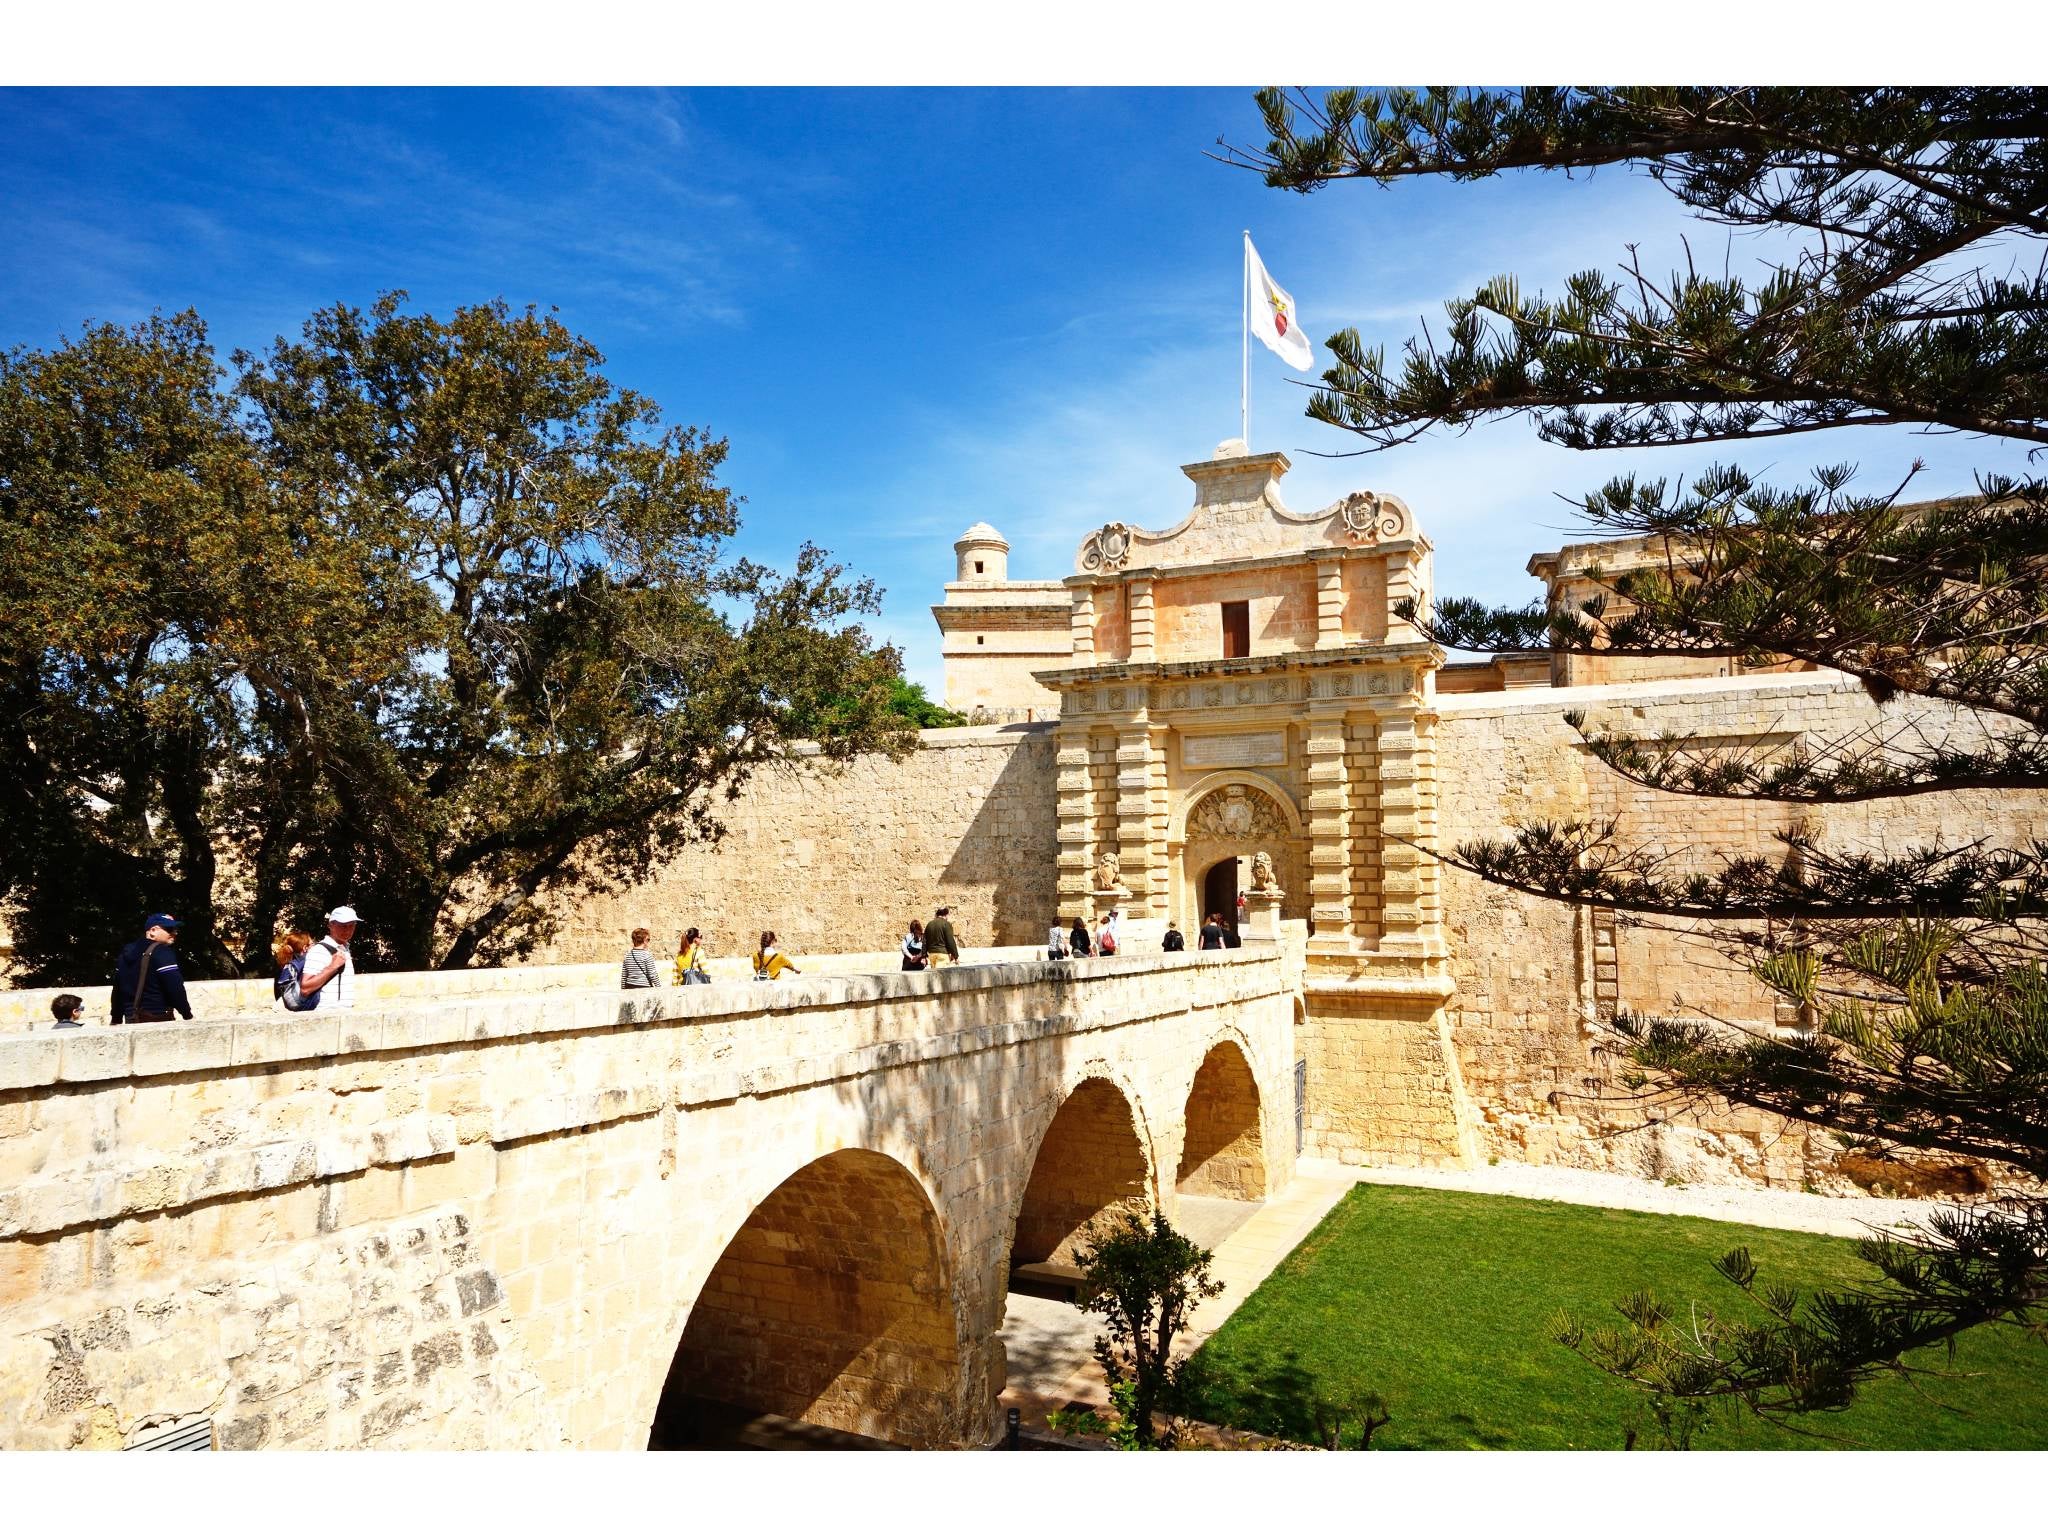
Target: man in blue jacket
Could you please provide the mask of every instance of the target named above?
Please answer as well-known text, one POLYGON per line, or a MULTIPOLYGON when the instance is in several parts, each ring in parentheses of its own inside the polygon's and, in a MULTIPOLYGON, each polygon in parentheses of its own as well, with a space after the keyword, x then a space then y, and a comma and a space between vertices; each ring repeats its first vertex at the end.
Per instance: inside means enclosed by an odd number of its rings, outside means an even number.
POLYGON ((145 935, 124 947, 117 962, 109 1016, 112 1023, 169 1021, 174 1013, 188 1020, 193 1017, 174 945, 174 933, 181 923, 169 914, 157 913, 145 918, 145 935))

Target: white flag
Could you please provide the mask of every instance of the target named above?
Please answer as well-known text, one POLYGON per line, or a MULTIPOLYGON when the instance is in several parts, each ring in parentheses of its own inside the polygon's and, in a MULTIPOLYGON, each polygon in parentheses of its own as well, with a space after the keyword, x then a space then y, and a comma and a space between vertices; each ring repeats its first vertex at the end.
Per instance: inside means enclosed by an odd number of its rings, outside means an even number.
POLYGON ((1249 321, 1252 332, 1270 349, 1296 370, 1309 370, 1312 366, 1312 347, 1300 323, 1293 297, 1274 282, 1247 236, 1246 245, 1250 284, 1249 321))

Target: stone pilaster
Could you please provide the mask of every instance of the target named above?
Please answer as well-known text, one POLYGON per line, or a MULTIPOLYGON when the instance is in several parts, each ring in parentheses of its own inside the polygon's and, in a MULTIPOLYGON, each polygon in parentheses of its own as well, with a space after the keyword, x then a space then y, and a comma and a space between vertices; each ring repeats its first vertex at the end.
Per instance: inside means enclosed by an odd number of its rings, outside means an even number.
POLYGON ((1346 766, 1351 805, 1349 859, 1352 936, 1360 948, 1376 949, 1380 938, 1382 849, 1378 746, 1375 716, 1368 713, 1355 713, 1346 717, 1346 766))
POLYGON ((1418 744, 1418 721, 1412 713, 1389 713, 1378 720, 1378 740, 1382 849, 1380 953, 1391 955, 1436 956, 1443 952, 1437 916, 1434 870, 1425 878, 1423 866, 1430 863, 1416 846, 1434 826, 1433 796, 1421 776, 1433 763, 1433 754, 1418 744))
POLYGON ((1311 555, 1315 568, 1317 592, 1317 623, 1316 644, 1319 649, 1342 644, 1343 568, 1340 555, 1336 552, 1318 552, 1311 555))
POLYGON ((1134 577, 1127 583, 1126 590, 1128 606, 1129 642, 1129 659, 1133 662, 1152 662, 1155 658, 1155 617, 1153 583, 1149 577, 1134 577))
POLYGON ((1092 586, 1080 585, 1072 589, 1070 616, 1070 627, 1073 662, 1078 665, 1092 664, 1094 657, 1095 595, 1092 586))
POLYGON ((1319 952, 1349 950, 1352 940, 1348 835, 1350 825, 1345 756, 1345 721, 1340 711, 1311 713, 1306 723, 1304 754, 1305 806, 1310 845, 1308 857, 1310 911, 1316 929, 1311 948, 1319 952))
POLYGON ((1128 888, 1133 911, 1148 917, 1164 901, 1166 878, 1163 843, 1155 844, 1152 833, 1152 728, 1143 717, 1119 726, 1116 755, 1117 844, 1123 883, 1128 888))
POLYGON ((1095 851, 1093 833, 1094 814, 1088 728, 1085 724, 1064 724, 1058 729, 1056 758, 1058 898, 1062 922, 1071 922, 1075 916, 1087 917, 1091 910, 1088 902, 1095 851))
POLYGON ((1424 558, 1413 550, 1399 550, 1388 553, 1386 564, 1387 641, 1392 645, 1417 641, 1422 637, 1411 621, 1401 618, 1397 610, 1402 601, 1422 598, 1427 567, 1424 558))

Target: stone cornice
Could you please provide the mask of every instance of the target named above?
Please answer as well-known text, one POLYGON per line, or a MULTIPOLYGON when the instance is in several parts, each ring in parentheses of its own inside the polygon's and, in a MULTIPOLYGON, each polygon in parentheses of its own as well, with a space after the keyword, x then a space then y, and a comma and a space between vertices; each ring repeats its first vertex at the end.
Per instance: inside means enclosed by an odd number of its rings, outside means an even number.
POLYGON ((1445 653, 1427 641, 1396 643, 1374 643, 1228 659, 1218 658, 1182 661, 1114 662, 1034 672, 1033 679, 1050 688, 1063 688, 1086 685, 1162 681, 1236 680, 1255 678, 1274 672, 1347 666, 1442 665, 1445 653))

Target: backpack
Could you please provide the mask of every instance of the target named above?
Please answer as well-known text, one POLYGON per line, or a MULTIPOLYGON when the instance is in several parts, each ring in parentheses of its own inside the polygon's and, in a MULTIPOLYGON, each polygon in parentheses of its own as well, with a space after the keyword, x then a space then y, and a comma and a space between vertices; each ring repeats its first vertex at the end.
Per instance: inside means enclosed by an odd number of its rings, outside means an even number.
POLYGON ((1098 945, 1098 953, 1105 956, 1115 954, 1117 949, 1116 937, 1113 930, 1106 929, 1102 932, 1098 945))
POLYGON ((283 967, 275 984, 279 999, 287 1011, 310 1011, 319 1005, 320 997, 318 993, 306 995, 301 990, 307 955, 298 955, 283 967))

